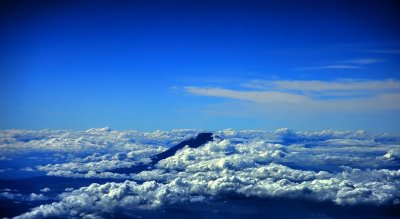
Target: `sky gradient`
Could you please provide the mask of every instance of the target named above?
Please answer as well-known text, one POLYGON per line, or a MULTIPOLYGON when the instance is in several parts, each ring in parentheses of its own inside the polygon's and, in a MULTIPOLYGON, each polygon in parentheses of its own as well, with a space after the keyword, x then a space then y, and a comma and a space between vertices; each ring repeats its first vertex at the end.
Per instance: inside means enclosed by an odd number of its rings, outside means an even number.
POLYGON ((0 104, 0 129, 83 129, 108 126, 114 129, 129 129, 148 130, 182 128, 208 129, 212 130, 229 128, 242 129, 273 129, 285 127, 301 130, 319 130, 324 129, 353 130, 362 129, 376 131, 400 132, 400 17, 398 4, 393 0, 378 1, 11 1, 2 1, 0 9, 0 104))

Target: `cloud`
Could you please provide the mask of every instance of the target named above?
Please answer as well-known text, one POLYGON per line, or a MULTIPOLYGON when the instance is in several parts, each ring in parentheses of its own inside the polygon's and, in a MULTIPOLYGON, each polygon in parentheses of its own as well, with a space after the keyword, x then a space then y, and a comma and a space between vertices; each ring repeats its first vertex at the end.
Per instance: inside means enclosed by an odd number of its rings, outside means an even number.
POLYGON ((40 201, 47 200, 50 199, 42 194, 40 194, 32 193, 28 195, 21 194, 19 193, 14 193, 10 192, 6 191, 8 192, 0 192, 0 199, 7 199, 17 201, 40 201))
POLYGON ((334 62, 335 64, 317 66, 303 67, 299 67, 294 70, 298 70, 301 71, 320 70, 329 69, 338 70, 342 70, 360 69, 365 68, 365 65, 367 65, 379 63, 383 61, 384 60, 372 58, 357 58, 355 59, 343 60, 334 62))
MULTIPOLYGON (((197 148, 185 147, 172 156, 160 161, 153 169, 130 175, 130 179, 121 183, 109 182, 102 184, 95 183, 78 189, 66 188, 65 193, 59 195, 60 201, 34 208, 30 211, 15 218, 76 217, 108 217, 118 212, 131 216, 142 210, 157 209, 173 204, 197 202, 212 202, 217 197, 228 195, 237 195, 249 198, 284 198, 305 199, 317 202, 332 202, 338 205, 358 205, 362 204, 383 205, 390 205, 400 198, 400 174, 397 153, 400 149, 400 136, 395 134, 369 133, 365 131, 340 131, 328 130, 312 132, 298 132, 286 128, 273 131, 238 131, 230 129, 215 132, 216 140, 197 148)), ((94 154, 83 158, 75 159, 83 168, 69 162, 47 167, 65 171, 70 167, 74 174, 90 174, 85 177, 97 177, 101 174, 112 174, 102 167, 101 162, 124 161, 130 157, 119 152, 102 155, 94 154), (90 171, 84 166, 94 166, 97 171, 90 171)))
POLYGON ((258 80, 254 80, 242 85, 245 87, 251 88, 272 90, 272 89, 293 91, 306 92, 325 92, 329 91, 334 92, 348 92, 357 91, 372 92, 376 91, 385 92, 396 91, 400 91, 400 81, 391 79, 381 80, 368 80, 340 79, 342 80, 329 81, 307 80, 309 81, 293 80, 280 80, 272 81, 258 80))
POLYGON ((4 161, 11 160, 11 158, 2 156, 0 156, 0 161, 4 161))
POLYGON ((141 132, 133 130, 118 131, 107 128, 95 128, 84 131, 60 130, 0 130, 0 154, 5 158, 0 169, 1 176, 9 178, 26 177, 34 175, 45 174, 51 176, 82 178, 103 178, 126 179, 132 178, 130 175, 113 173, 109 171, 118 168, 130 167, 138 163, 144 162, 148 162, 148 158, 153 155, 159 153, 176 144, 184 140, 195 136, 200 131, 196 130, 180 129, 168 131, 141 132))
POLYGON ((156 148, 174 145, 185 139, 195 136, 199 132, 196 130, 187 130, 183 129, 168 131, 143 132, 133 131, 117 131, 107 128, 91 129, 84 131, 56 130, 43 130, 39 131, 27 130, 4 130, 0 131, 0 153, 4 159, 11 159, 9 155, 32 152, 37 152, 54 153, 52 159, 60 158, 73 159, 67 155, 73 156, 82 152, 86 154, 101 151, 104 153, 111 151, 124 152, 128 152, 136 150, 142 150, 146 148, 156 148))
POLYGON ((120 183, 93 184, 63 195, 61 201, 35 208, 31 211, 15 218, 76 217, 90 216, 94 213, 98 216, 106 216, 114 213, 119 209, 124 209, 124 213, 134 212, 139 210, 156 209, 165 205, 189 202, 193 200, 202 201, 209 200, 210 197, 231 193, 241 194, 250 197, 276 197, 297 198, 301 197, 319 201, 333 201, 340 205, 368 203, 380 204, 391 200, 398 195, 398 183, 388 181, 394 181, 398 179, 400 174, 395 171, 362 171, 358 169, 350 169, 335 175, 323 171, 317 172, 295 170, 282 165, 272 163, 258 168, 252 167, 237 171, 230 169, 202 172, 185 172, 164 183, 153 181, 147 181, 142 184, 138 184, 132 181, 127 181, 120 183), (369 180, 372 175, 373 181, 369 180))
POLYGON ((400 49, 364 49, 366 50, 361 50, 363 51, 375 53, 382 54, 400 54, 400 49))
POLYGON ((7 169, 0 169, 0 173, 3 172, 11 171, 14 169, 10 168, 5 168, 7 169))
POLYGON ((343 110, 373 110, 400 109, 400 81, 391 79, 383 80, 358 80, 353 79, 349 80, 321 81, 316 80, 308 81, 293 80, 295 81, 283 80, 276 80, 272 81, 256 80, 251 81, 242 85, 245 89, 234 89, 206 87, 185 87, 185 91, 195 95, 215 97, 234 99, 261 104, 268 104, 269 107, 273 107, 284 106, 281 104, 288 104, 302 108, 308 109, 343 110))
POLYGON ((130 175, 113 173, 110 170, 121 168, 129 168, 138 164, 147 162, 150 157, 168 149, 165 147, 159 147, 155 148, 142 146, 141 148, 136 148, 129 152, 119 152, 114 154, 110 153, 102 155, 98 153, 93 153, 93 154, 83 158, 76 158, 70 162, 55 164, 40 165, 36 166, 37 170, 46 172, 47 175, 52 176, 56 176, 78 178, 104 178, 125 179, 132 178, 130 175))
POLYGON ((297 70, 304 71, 313 70, 330 69, 360 69, 363 67, 356 65, 347 65, 341 64, 343 65, 327 65, 321 66, 303 67, 299 67, 295 69, 297 70))
POLYGON ((235 90, 219 88, 210 88, 190 87, 186 87, 185 89, 188 93, 204 96, 209 96, 236 99, 255 102, 264 103, 274 102, 293 103, 299 103, 303 102, 308 99, 299 95, 281 92, 257 91, 247 91, 235 90))
POLYGON ((394 149, 392 149, 387 152, 383 157, 390 160, 395 160, 400 161, 400 149, 398 148, 394 149))
POLYGON ((26 168, 21 168, 20 170, 28 172, 36 172, 34 171, 36 170, 31 167, 24 167, 26 168))
POLYGON ((50 192, 51 190, 51 189, 46 187, 46 188, 41 189, 40 191, 43 192, 50 192))
POLYGON ((340 61, 343 63, 354 64, 361 65, 365 65, 379 63, 383 61, 384 60, 372 58, 358 58, 356 59, 352 59, 340 61))

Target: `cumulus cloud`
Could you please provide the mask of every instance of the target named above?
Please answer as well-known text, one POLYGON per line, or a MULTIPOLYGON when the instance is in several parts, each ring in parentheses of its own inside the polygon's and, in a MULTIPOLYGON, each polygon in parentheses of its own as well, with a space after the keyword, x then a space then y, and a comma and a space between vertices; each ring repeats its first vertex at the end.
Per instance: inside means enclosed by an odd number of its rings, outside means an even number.
POLYGON ((73 217, 89 215, 94 213, 103 215, 112 214, 117 209, 125 209, 129 211, 158 208, 164 205, 199 200, 203 201, 215 196, 232 193, 249 197, 279 197, 304 198, 321 201, 332 201, 338 204, 354 204, 367 203, 380 204, 390 201, 399 196, 399 183, 395 181, 400 178, 400 172, 387 170, 371 171, 362 171, 358 169, 349 169, 338 174, 332 174, 322 171, 316 172, 295 170, 282 165, 272 163, 261 167, 251 167, 240 171, 231 169, 193 173, 184 172, 165 182, 147 181, 141 184, 130 181, 119 183, 92 184, 88 187, 84 187, 62 195, 62 201, 41 206, 16 218, 68 217, 73 217))
MULTIPOLYGON (((121 183, 110 182, 102 184, 95 183, 75 190, 68 188, 59 196, 60 201, 38 207, 16 218, 73 217, 107 217, 120 210, 129 215, 139 210, 157 209, 167 205, 178 203, 208 202, 228 194, 252 198, 284 198, 305 199, 317 202, 330 202, 340 205, 357 205, 361 204, 390 205, 400 198, 400 172, 397 154, 400 149, 400 135, 370 133, 363 131, 337 131, 329 130, 317 132, 296 132, 289 129, 280 129, 273 131, 237 131, 228 129, 215 132, 215 140, 197 148, 185 147, 172 156, 158 162, 152 169, 129 175, 129 179, 121 183)), ((63 164, 44 166, 50 172, 69 171, 72 177, 98 177, 104 174, 111 178, 128 177, 115 175, 106 166, 118 167, 119 163, 128 161, 130 154, 117 152, 103 155, 95 154, 63 164)))
POLYGON ((28 172, 36 172, 34 171, 36 170, 31 167, 24 167, 26 168, 21 168, 20 170, 28 172))
MULTIPOLYGON (((151 145, 169 147, 185 139, 195 136, 200 131, 192 130, 180 130, 147 132, 129 131, 115 131, 108 128, 102 128, 98 129, 90 129, 86 131, 56 130, 43 130, 39 131, 27 130, 0 130, 0 148, 2 153, 8 153, 33 150, 54 151, 60 151, 65 152, 78 150, 83 151, 93 148, 97 150, 107 151, 107 149, 115 151, 128 151, 132 149, 137 149, 151 145)), ((0 160, 8 160, 3 155, 0 160)), ((59 152, 57 156, 63 156, 59 152)))
POLYGON ((394 149, 392 149, 387 152, 383 157, 387 159, 396 161, 400 161, 400 149, 398 148, 394 149))
POLYGON ((149 162, 151 156, 152 156, 168 149, 164 147, 152 148, 141 147, 140 149, 126 153, 119 152, 114 154, 109 153, 102 155, 98 153, 94 153, 84 158, 75 158, 70 162, 55 164, 40 165, 36 166, 37 170, 46 172, 50 176, 57 176, 79 178, 104 178, 127 179, 132 177, 130 175, 110 172, 110 170, 121 168, 129 168, 140 164, 149 162))
POLYGON ((41 189, 40 191, 43 192, 50 192, 51 190, 51 189, 46 187, 46 188, 41 189))
POLYGON ((168 131, 142 132, 134 131, 115 131, 108 128, 101 128, 99 129, 90 129, 86 131, 56 130, 43 130, 39 131, 27 130, 4 130, 0 131, 0 151, 2 155, 31 151, 58 152, 73 152, 90 151, 94 152, 99 150, 106 151, 127 151, 145 146, 150 147, 171 146, 185 139, 195 136, 199 132, 195 130, 187 130, 183 129, 168 131))
POLYGON ((32 193, 28 195, 17 193, 7 191, 5 192, 0 192, 0 199, 7 199, 17 201, 40 201, 46 200, 50 199, 42 194, 40 194, 32 193))

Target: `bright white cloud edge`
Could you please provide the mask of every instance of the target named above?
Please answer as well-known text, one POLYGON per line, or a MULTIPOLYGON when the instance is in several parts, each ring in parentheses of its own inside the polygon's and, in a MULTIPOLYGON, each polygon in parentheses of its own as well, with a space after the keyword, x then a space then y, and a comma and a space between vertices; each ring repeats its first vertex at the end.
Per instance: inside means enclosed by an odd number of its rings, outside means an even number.
MULTIPOLYGON (((362 131, 352 132, 324 131, 318 132, 293 132, 287 129, 280 129, 272 132, 226 130, 215 133, 226 140, 217 140, 197 149, 187 148, 180 151, 174 156, 161 161, 154 170, 127 176, 128 180, 123 183, 94 184, 60 195, 60 201, 38 207, 16 218, 69 217, 87 217, 111 214, 117 209, 155 209, 169 204, 211 200, 219 195, 230 193, 252 197, 278 197, 308 199, 316 201, 327 201, 342 205, 347 205, 367 203, 375 205, 397 203, 400 196, 400 170, 391 170, 382 168, 386 165, 399 163, 399 136, 384 134, 370 134, 362 131), (285 160, 293 160, 298 163, 311 158, 315 166, 328 163, 341 167, 338 172, 295 169, 285 165, 285 160), (320 143, 318 147, 311 148, 303 147, 306 142, 320 143), (362 169, 350 166, 358 164, 369 165, 370 169, 362 169), (278 142, 287 139, 294 141, 289 145, 283 145, 278 142), (131 180, 144 180, 142 185, 131 180), (369 154, 378 154, 378 156, 366 156, 369 154)), ((127 157, 121 151, 99 156, 97 155, 77 159, 65 164, 50 166, 54 171, 81 162, 84 169, 86 163, 114 161, 124 163, 127 157)), ((87 177, 97 177, 108 172, 104 169, 98 169, 97 173, 87 177)), ((108 136, 108 132, 100 132, 99 136, 108 136)), ((69 135, 76 137, 77 133, 69 135)), ((86 170, 79 169, 78 172, 86 170)))

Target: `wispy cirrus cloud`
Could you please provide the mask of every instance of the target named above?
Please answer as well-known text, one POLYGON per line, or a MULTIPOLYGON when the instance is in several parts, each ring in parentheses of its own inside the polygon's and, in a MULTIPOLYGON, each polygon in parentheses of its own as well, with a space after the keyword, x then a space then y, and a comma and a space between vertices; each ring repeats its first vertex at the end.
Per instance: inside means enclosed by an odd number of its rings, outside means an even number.
POLYGON ((359 69, 363 68, 361 66, 353 65, 345 65, 341 64, 343 65, 329 65, 317 66, 299 67, 294 69, 297 70, 304 71, 313 70, 330 69, 359 69))
POLYGON ((339 79, 332 81, 308 80, 276 80, 272 81, 262 80, 253 80, 241 85, 244 87, 262 89, 268 89, 291 90, 300 91, 304 92, 309 91, 319 91, 317 92, 326 91, 367 91, 382 91, 388 92, 394 90, 400 90, 400 81, 391 79, 381 80, 366 80, 344 79, 339 79))
POLYGON ((369 49, 367 50, 362 50, 362 51, 374 53, 383 54, 400 54, 400 49, 369 49))
POLYGON ((271 81, 257 80, 253 80, 241 85, 241 89, 232 89, 216 87, 185 87, 185 91, 191 94, 203 96, 216 97, 239 100, 261 104, 269 104, 269 106, 276 106, 284 104, 310 109, 342 109, 360 110, 383 109, 400 109, 400 81, 391 79, 381 80, 353 80, 346 80, 323 81, 313 80, 309 81, 293 80, 275 80, 271 81))
POLYGON ((349 69, 360 69, 365 68, 366 64, 367 65, 378 63, 383 61, 384 60, 373 58, 358 58, 354 59, 344 60, 333 62, 333 64, 323 65, 317 66, 313 66, 299 67, 295 68, 295 70, 304 71, 314 70, 333 69, 344 69, 342 70, 349 69))
POLYGON ((186 87, 185 90, 190 93, 203 96, 209 96, 236 99, 255 102, 264 103, 280 102, 285 103, 300 103, 308 100, 300 95, 282 92, 268 91, 250 91, 236 90, 220 88, 212 88, 190 87, 186 87))
POLYGON ((383 60, 374 58, 357 58, 355 59, 344 60, 340 62, 342 63, 352 64, 361 65, 365 65, 378 63, 383 62, 383 60))

